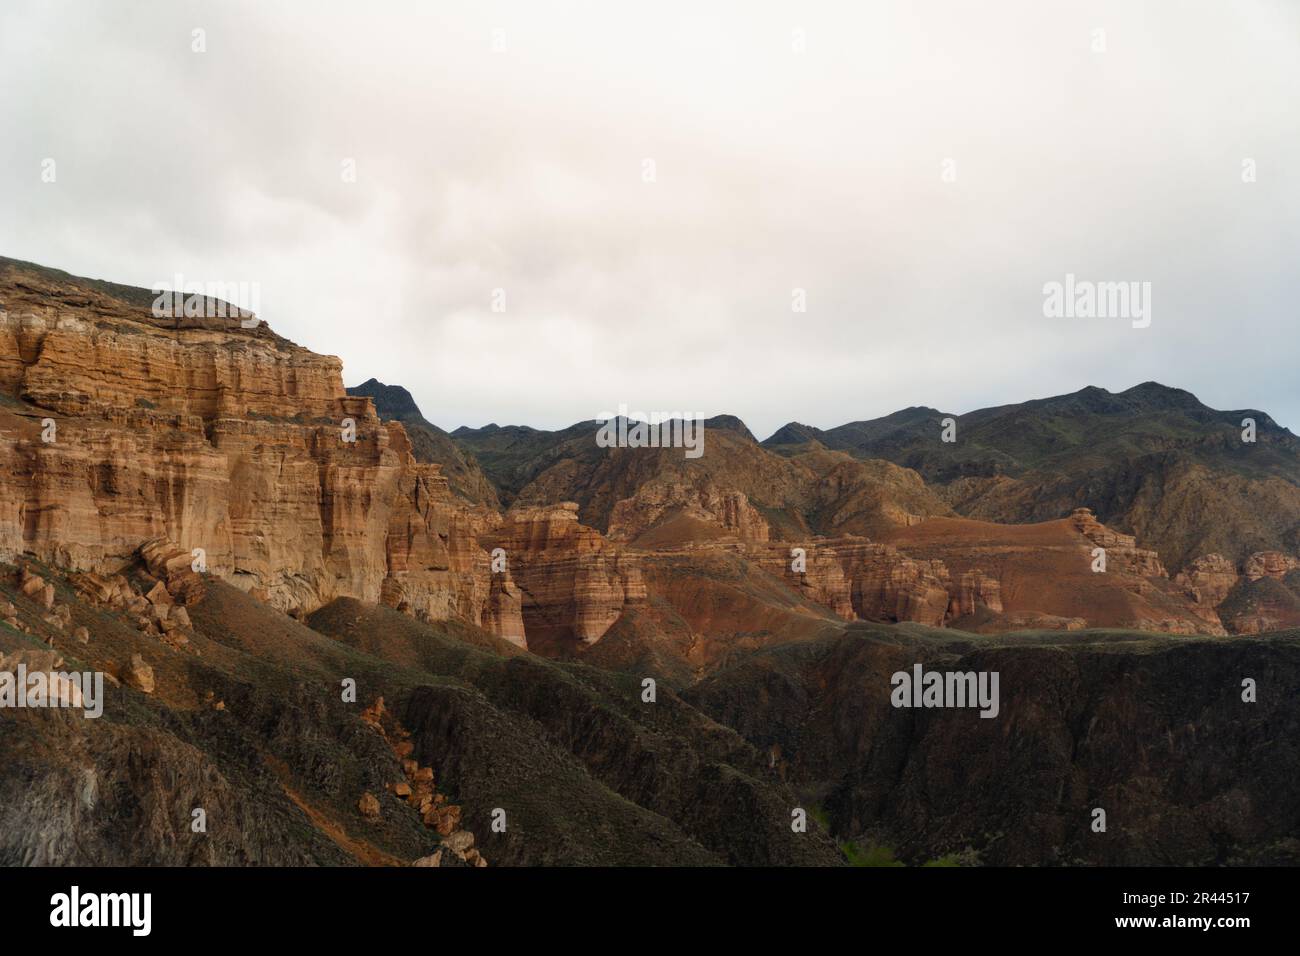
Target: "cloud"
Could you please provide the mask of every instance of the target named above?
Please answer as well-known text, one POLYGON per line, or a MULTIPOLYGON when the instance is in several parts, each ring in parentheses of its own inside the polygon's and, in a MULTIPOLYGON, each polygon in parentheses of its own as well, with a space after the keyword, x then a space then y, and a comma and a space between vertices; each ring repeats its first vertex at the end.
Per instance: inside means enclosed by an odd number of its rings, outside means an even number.
POLYGON ((1170 2, 1140 5, 824 3, 602 5, 593 3, 399 4, 6 3, 0 11, 0 121, 0 253, 98 277, 147 285, 164 276, 260 282, 262 314, 282 335, 342 358, 350 385, 371 377, 408 386, 429 418, 447 427, 496 421, 560 427, 624 402, 636 407, 737 413, 761 436, 792 419, 826 427, 920 403, 957 411, 1099 385, 1117 390, 1150 378, 1186 388, 1216 407, 1261 407, 1288 426, 1300 423, 1293 258, 1300 219, 1300 134, 1288 117, 1300 89, 1300 13, 1285 3, 1170 2), (1153 324, 1043 317, 1041 287, 1070 273, 1095 280, 1152 282, 1153 324), (57 160, 57 182, 40 182, 42 159, 57 160), (793 289, 806 290, 807 312, 791 311, 793 289), (1242 182, 1243 160, 1255 161, 1257 181, 1242 182), (494 290, 504 290, 506 311, 493 312, 494 290))

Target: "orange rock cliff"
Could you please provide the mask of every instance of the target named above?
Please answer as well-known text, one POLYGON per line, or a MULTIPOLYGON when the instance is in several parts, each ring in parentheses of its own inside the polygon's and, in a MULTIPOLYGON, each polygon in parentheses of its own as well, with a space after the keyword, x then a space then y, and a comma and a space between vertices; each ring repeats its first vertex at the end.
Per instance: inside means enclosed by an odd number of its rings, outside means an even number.
MULTIPOLYGON (((260 322, 248 327, 237 318, 158 318, 143 291, 70 279, 10 262, 0 273, 0 561, 27 554, 67 569, 114 575, 149 543, 200 556, 211 573, 287 612, 308 613, 341 596, 382 603, 427 620, 465 620, 523 648, 587 647, 601 640, 625 613, 655 599, 641 568, 646 551, 686 548, 732 551, 834 617, 961 627, 976 631, 1100 625, 1195 633, 1253 632, 1287 622, 1289 612, 1266 588, 1300 568, 1300 561, 1278 552, 1256 552, 1238 568, 1216 553, 1196 559, 1171 581, 1157 553, 1102 525, 1086 507, 1058 521, 1005 526, 946 515, 922 500, 928 493, 918 474, 892 465, 843 461, 814 478, 813 504, 835 517, 828 527, 852 527, 859 510, 873 514, 871 539, 852 532, 790 540, 743 491, 690 469, 638 482, 610 503, 606 535, 580 522, 578 505, 565 501, 519 503, 504 512, 454 496, 438 464, 417 461, 403 424, 379 419, 372 399, 344 391, 341 360, 294 345, 260 322), (928 515, 877 502, 873 487, 887 479, 928 515), (1255 583, 1261 594, 1220 617, 1230 592, 1255 583), (1099 546, 1107 551, 1107 574, 1091 574, 1089 553, 1099 546), (790 550, 804 549, 804 567, 794 570, 790 550)), ((743 460, 784 475, 752 441, 729 436, 724 447, 743 460)))

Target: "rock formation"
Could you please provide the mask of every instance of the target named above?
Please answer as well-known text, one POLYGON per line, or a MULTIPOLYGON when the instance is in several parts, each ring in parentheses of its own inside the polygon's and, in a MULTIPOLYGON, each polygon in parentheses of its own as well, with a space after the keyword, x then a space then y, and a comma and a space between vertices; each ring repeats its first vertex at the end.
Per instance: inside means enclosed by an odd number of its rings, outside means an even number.
MULTIPOLYGON (((761 445, 735 420, 712 420, 702 458, 686 458, 679 449, 601 449, 585 425, 557 433, 495 428, 435 433, 404 390, 370 381, 351 396, 343 387, 339 359, 310 352, 241 317, 157 318, 142 290, 87 283, 7 260, 1 263, 0 411, 0 561, 26 555, 82 574, 76 579, 98 602, 126 604, 148 630, 182 640, 190 607, 209 576, 222 579, 299 618, 342 596, 381 603, 426 621, 468 621, 521 647, 551 651, 589 646, 647 597, 638 554, 694 547, 736 548, 802 596, 843 619, 915 622, 986 630, 1088 623, 1221 634, 1219 610, 1240 582, 1274 581, 1283 591, 1234 604, 1233 627, 1251 631, 1288 618, 1285 580, 1300 562, 1282 551, 1255 552, 1238 569, 1216 554, 1195 560, 1171 582, 1159 555, 1078 507, 1066 520, 1011 526, 959 519, 915 471, 887 461, 861 460, 812 438, 778 453, 761 445), (114 577, 139 555, 161 589, 149 600, 114 577), (403 421, 420 430, 424 459, 443 457, 455 471, 458 495, 436 460, 419 461, 403 421), (509 476, 513 508, 500 512, 487 476, 509 476), (1106 550, 1107 575, 1087 575, 1088 552, 1106 550), (797 545, 808 551, 805 570, 792 572, 788 551, 797 545), (380 420, 371 395, 384 400, 390 420, 380 420), (482 451, 482 470, 468 448, 482 451)), ((53 593, 33 579, 22 592, 57 617, 53 593)), ((853 441, 877 447, 873 429, 857 429, 853 441)), ((933 416, 915 409, 904 424, 919 428, 933 416)), ((1010 478, 957 478, 995 484, 1010 478)))
POLYGON ((1245 560, 1242 572, 1246 580, 1255 581, 1265 576, 1281 580, 1290 573, 1300 569, 1300 559, 1277 551, 1266 551, 1252 554, 1245 560))
POLYGON ((453 496, 438 464, 416 462, 403 424, 378 419, 371 398, 345 393, 339 359, 310 352, 275 335, 264 323, 245 329, 237 317, 179 321, 152 316, 146 299, 120 296, 10 264, 0 270, 0 289, 9 307, 0 323, 0 388, 13 401, 0 409, 0 465, 7 477, 0 494, 0 560, 30 553, 52 564, 101 576, 92 589, 132 560, 143 544, 169 552, 163 574, 148 547, 142 555, 171 593, 173 572, 221 577, 280 609, 303 615, 342 595, 380 602, 428 620, 462 619, 524 645, 524 602, 538 627, 569 630, 581 642, 598 640, 627 601, 644 597, 633 562, 604 547, 598 533, 578 527, 573 513, 507 519, 504 533, 532 590, 522 595, 508 573, 494 575, 480 537, 502 525, 500 513, 453 496))
POLYGON ((951 619, 984 611, 1001 614, 1000 582, 993 576, 975 568, 953 576, 942 560, 915 560, 891 545, 871 542, 856 535, 802 542, 804 571, 793 571, 793 559, 785 546, 766 549, 758 556, 768 570, 781 576, 809 599, 827 607, 846 620, 860 619, 893 622, 914 622, 940 627, 951 619))
POLYGON ((1065 519, 1029 525, 1003 525, 966 519, 938 518, 887 533, 887 541, 912 558, 941 562, 946 571, 950 599, 948 623, 963 629, 985 632, 1030 628, 1072 629, 1082 622, 1092 625, 1189 634, 1224 634, 1224 629, 1212 607, 1196 604, 1182 584, 1170 581, 1157 553, 1137 547, 1133 536, 1117 533, 1098 522, 1090 510, 1082 507, 1065 519), (1104 572, 1096 556, 1096 548, 1105 549, 1104 572))
MULTIPOLYGON (((530 646, 575 640, 588 645, 600 639, 621 614, 625 606, 643 603, 647 595, 637 558, 608 541, 600 533, 577 522, 577 504, 566 502, 554 506, 518 507, 508 512, 498 529, 480 539, 493 550, 500 548, 510 575, 519 590, 524 628, 530 646)), ((509 587, 503 581, 502 592, 509 587)))
POLYGON ((1192 599, 1198 606, 1212 608, 1217 607, 1236 585, 1238 578, 1237 571, 1230 561, 1218 554, 1209 554, 1195 559, 1181 572, 1174 578, 1174 582, 1185 588, 1192 599))
POLYGON ((693 487, 682 481, 663 481, 643 485, 634 496, 618 501, 611 510, 608 535, 615 541, 633 541, 667 522, 690 527, 692 539, 702 536, 733 537, 739 540, 757 542, 767 541, 770 533, 768 522, 750 502, 744 491, 722 490, 713 482, 703 481, 693 487))
POLYGON ((772 547, 754 552, 771 572, 777 574, 810 599, 829 608, 842 618, 897 622, 909 621, 942 627, 951 604, 949 571, 942 561, 914 560, 888 544, 874 543, 857 536, 837 537, 796 544, 803 553, 804 570, 796 570, 789 546, 772 547))
POLYGON ((1094 545, 1105 550, 1108 568, 1146 577, 1154 576, 1167 577, 1167 573, 1160 561, 1157 551, 1137 548, 1136 537, 1115 532, 1101 524, 1090 508, 1076 508, 1070 516, 1071 525, 1094 545))

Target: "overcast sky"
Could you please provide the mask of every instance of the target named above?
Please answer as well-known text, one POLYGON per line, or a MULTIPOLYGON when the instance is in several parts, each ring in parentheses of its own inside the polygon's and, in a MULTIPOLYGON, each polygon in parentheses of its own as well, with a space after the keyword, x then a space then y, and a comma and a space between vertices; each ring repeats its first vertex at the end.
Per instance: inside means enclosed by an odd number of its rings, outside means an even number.
POLYGON ((1300 423, 1300 4, 1293 2, 788 2, 399 3, 3 2, 0 19, 0 254, 143 287, 179 273, 190 281, 258 282, 260 315, 290 340, 343 359, 348 386, 372 377, 409 387, 429 420, 448 428, 493 422, 558 427, 616 408, 738 414, 762 438, 790 419, 825 427, 921 404, 956 412, 1099 385, 1116 391, 1149 379, 1189 389, 1215 408, 1260 407, 1294 430, 1300 423), (1126 318, 1045 318, 1043 286, 1070 273, 1080 280, 1151 282, 1151 325, 1138 329, 1126 318), (806 290, 806 312, 792 311, 794 289, 806 290))

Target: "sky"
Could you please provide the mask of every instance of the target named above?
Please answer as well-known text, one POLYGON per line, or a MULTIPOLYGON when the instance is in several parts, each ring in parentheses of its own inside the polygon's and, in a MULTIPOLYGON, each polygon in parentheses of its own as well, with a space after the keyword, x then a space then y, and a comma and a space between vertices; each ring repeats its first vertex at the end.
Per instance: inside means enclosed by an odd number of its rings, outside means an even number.
POLYGON ((920 404, 956 413, 1096 386, 1118 391, 1151 379, 1190 390, 1213 408, 1260 408, 1294 431, 1300 424, 1300 115, 1300 4, 1292 2, 806 2, 294 2, 3 2, 0 15, 0 254, 125 284, 250 282, 259 316, 295 343, 342 358, 348 386, 373 378, 408 387, 428 419, 448 429, 494 423, 559 428, 612 409, 738 414, 761 439, 789 420, 826 428, 920 404), (1148 314, 1047 314, 1045 286, 1136 282, 1148 314))

